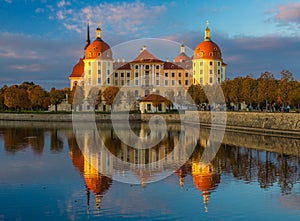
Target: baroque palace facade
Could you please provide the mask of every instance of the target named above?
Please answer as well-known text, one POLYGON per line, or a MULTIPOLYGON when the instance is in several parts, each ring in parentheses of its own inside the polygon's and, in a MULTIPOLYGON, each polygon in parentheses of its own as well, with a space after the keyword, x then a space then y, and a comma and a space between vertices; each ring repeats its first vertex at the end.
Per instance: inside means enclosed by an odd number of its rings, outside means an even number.
MULTIPOLYGON (((187 89, 193 84, 210 85, 219 84, 226 79, 226 65, 223 61, 221 51, 218 45, 211 40, 210 31, 207 23, 204 33, 205 33, 204 40, 198 44, 194 50, 193 56, 189 57, 185 52, 185 47, 183 43, 180 48, 180 53, 174 58, 173 62, 164 61, 154 56, 144 45, 141 49, 136 58, 129 62, 114 60, 111 48, 102 38, 100 24, 96 30, 96 38, 92 43, 90 39, 89 23, 87 26, 87 35, 86 44, 84 50, 84 57, 79 59, 79 62, 75 65, 71 74, 69 77, 71 90, 78 85, 84 88, 85 98, 93 87, 99 88, 103 92, 107 87, 112 86, 122 88, 121 93, 123 99, 130 97, 141 100, 151 94, 154 93, 164 96, 171 93, 174 98, 173 101, 184 101, 187 89)), ((85 101, 84 109, 90 109, 89 105, 85 101)), ((105 110, 105 104, 98 108, 105 110)))

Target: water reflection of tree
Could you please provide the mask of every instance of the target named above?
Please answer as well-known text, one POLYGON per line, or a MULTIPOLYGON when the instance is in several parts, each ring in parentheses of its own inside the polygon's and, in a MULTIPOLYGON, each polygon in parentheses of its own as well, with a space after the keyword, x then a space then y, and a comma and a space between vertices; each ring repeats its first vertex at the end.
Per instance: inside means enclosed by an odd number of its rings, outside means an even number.
POLYGON ((13 128, 5 128, 3 133, 4 139, 4 147, 7 152, 14 153, 28 147, 30 145, 34 153, 39 154, 43 153, 44 143, 44 130, 36 128, 17 128, 11 127, 13 128))
POLYGON ((50 135, 51 133, 50 138, 50 150, 54 152, 61 152, 63 148, 63 143, 62 139, 58 136, 58 129, 56 128, 52 129, 51 128, 50 135))
POLYGON ((295 183, 299 181, 300 179, 298 172, 299 170, 299 163, 297 157, 293 156, 283 156, 276 153, 265 151, 232 146, 222 145, 216 157, 213 161, 217 161, 217 165, 221 166, 221 168, 225 173, 231 172, 235 178, 249 182, 254 182, 258 181, 261 188, 268 188, 273 185, 277 182, 281 188, 282 193, 287 194, 291 193, 291 191, 295 183))

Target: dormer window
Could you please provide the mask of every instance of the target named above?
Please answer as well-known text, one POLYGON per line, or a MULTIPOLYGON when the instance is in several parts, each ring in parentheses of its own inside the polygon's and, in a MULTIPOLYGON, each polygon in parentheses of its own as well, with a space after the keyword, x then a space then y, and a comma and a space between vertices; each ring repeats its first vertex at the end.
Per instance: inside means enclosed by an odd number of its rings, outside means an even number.
POLYGON ((88 54, 89 57, 92 57, 92 53, 90 51, 88 54))
POLYGON ((213 56, 213 52, 210 52, 210 56, 212 57, 213 56))
POLYGON ((98 52, 98 56, 101 56, 101 52, 98 52))

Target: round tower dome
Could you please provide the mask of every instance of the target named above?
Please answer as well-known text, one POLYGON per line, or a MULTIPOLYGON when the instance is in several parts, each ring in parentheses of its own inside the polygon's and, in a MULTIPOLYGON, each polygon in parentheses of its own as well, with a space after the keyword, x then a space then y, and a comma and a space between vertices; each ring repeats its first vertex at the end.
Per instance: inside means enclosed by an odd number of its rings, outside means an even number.
POLYGON ((194 59, 222 59, 222 55, 221 51, 219 47, 216 43, 211 40, 210 35, 210 30, 208 27, 208 21, 206 26, 204 40, 200 43, 198 44, 194 50, 194 59))
POLYGON ((100 24, 99 24, 96 30, 96 38, 92 43, 88 45, 85 51, 85 59, 92 59, 97 58, 108 59, 112 59, 112 52, 110 47, 106 42, 102 40, 101 35, 101 33, 100 24))

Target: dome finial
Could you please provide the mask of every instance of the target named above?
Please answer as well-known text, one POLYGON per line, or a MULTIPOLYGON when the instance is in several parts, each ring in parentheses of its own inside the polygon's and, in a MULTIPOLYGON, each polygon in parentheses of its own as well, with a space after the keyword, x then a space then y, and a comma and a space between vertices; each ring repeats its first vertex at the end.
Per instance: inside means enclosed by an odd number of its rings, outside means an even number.
POLYGON ((180 53, 185 53, 185 49, 184 40, 182 40, 181 48, 180 49, 180 53))
POLYGON ((96 39, 100 39, 101 37, 101 28, 100 27, 101 23, 99 20, 98 25, 98 26, 96 30, 96 39))
POLYGON ((209 24, 208 19, 206 22, 205 35, 204 40, 206 41, 210 41, 210 30, 208 26, 209 24))

